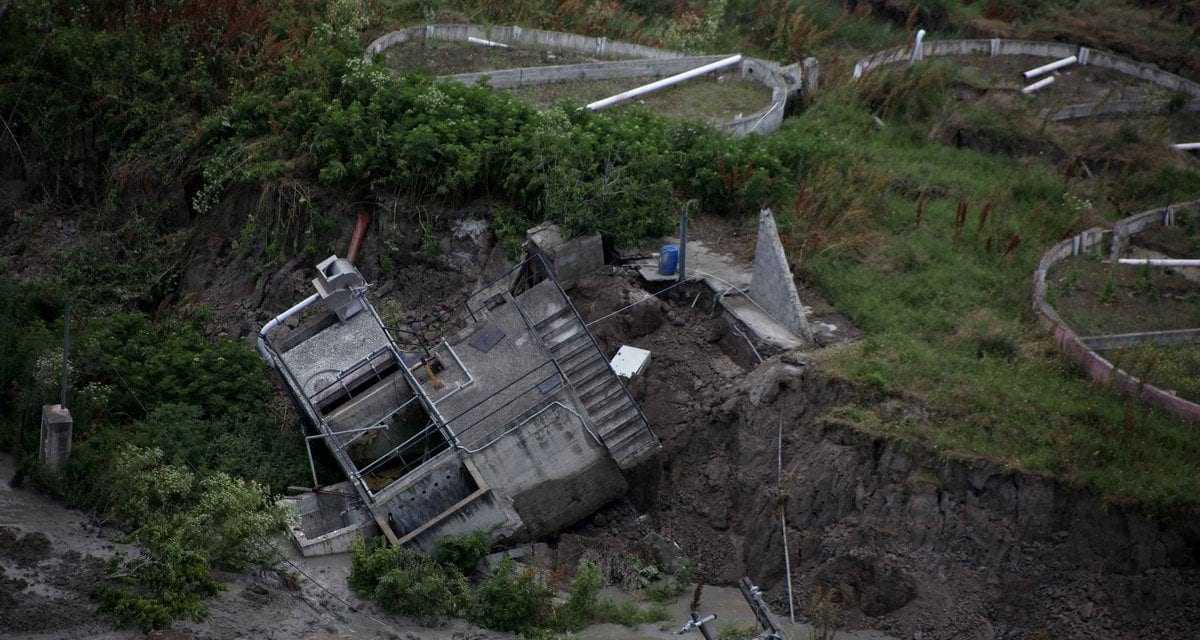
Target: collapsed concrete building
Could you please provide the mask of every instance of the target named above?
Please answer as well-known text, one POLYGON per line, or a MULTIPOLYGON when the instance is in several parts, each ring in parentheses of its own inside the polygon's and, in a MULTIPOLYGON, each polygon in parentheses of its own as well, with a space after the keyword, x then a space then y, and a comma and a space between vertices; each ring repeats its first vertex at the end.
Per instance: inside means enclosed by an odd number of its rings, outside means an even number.
POLYGON ((437 537, 484 530, 494 539, 537 536, 557 531, 588 515, 627 489, 622 473, 653 454, 660 444, 621 378, 617 376, 560 284, 603 262, 599 236, 572 240, 569 245, 551 230, 532 236, 530 256, 498 279, 469 294, 462 306, 465 328, 433 344, 422 343, 398 327, 388 327, 369 299, 367 283, 350 262, 333 256, 318 264, 314 294, 266 324, 258 336, 258 352, 276 370, 310 428, 309 448, 325 443, 347 480, 321 487, 313 466, 313 491, 292 500, 300 516, 292 531, 304 555, 344 552, 357 537, 382 534, 392 543, 428 547, 437 537), (309 318, 290 332, 277 331, 288 319, 307 311, 309 318))

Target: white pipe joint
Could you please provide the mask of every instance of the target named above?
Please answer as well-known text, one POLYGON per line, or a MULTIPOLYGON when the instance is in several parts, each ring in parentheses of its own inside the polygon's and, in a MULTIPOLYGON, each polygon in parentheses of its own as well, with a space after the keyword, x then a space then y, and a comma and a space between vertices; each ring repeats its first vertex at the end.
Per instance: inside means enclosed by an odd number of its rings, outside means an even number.
POLYGON ((1031 79, 1038 76, 1077 63, 1078 57, 1073 55, 1042 66, 1026 71, 1023 74, 1026 79, 1031 79))
POLYGON ((510 48, 510 45, 475 37, 468 37, 467 40, 471 43, 489 47, 510 48))
POLYGON ((1191 143, 1185 143, 1173 144, 1172 148, 1183 151, 1195 151, 1200 150, 1200 142, 1195 142, 1191 143))
POLYGON ((1055 76, 1050 76, 1025 87, 1022 89, 1022 93, 1027 95, 1039 90, 1054 83, 1055 81, 1055 76))
POLYGON ((914 63, 923 60, 923 40, 926 34, 926 30, 920 29, 916 34, 915 41, 910 61, 914 63))
POLYGON ((740 53, 732 56, 673 75, 588 104, 585 108, 592 111, 597 111, 630 99, 657 91, 673 85, 714 71, 740 63, 743 57, 740 53))

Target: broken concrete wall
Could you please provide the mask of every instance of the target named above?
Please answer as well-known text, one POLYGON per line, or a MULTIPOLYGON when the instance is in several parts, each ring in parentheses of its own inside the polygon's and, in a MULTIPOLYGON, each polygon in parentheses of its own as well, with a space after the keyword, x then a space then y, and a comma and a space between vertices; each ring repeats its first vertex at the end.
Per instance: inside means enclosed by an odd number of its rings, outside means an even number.
POLYGON ((606 448, 589 433, 579 416, 561 404, 551 404, 522 425, 471 458, 484 480, 511 498, 514 508, 524 523, 528 535, 536 536, 554 532, 575 523, 626 490, 625 480, 606 448))
POLYGON ((379 529, 366 508, 354 499, 354 489, 349 481, 326 486, 321 492, 309 492, 280 500, 278 504, 290 510, 295 517, 290 526, 293 538, 302 555, 306 557, 349 552, 355 540, 379 535, 379 529))
POLYGON ((772 212, 767 208, 760 212, 759 226, 750 291, 751 298, 778 322, 805 340, 811 340, 811 334, 772 212))

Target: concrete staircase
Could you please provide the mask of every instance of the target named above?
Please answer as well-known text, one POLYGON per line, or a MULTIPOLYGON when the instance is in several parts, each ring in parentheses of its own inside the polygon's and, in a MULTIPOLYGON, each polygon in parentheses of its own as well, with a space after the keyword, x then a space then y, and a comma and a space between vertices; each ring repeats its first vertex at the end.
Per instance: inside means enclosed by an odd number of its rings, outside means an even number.
POLYGON ((559 308, 534 324, 534 329, 546 348, 562 370, 586 411, 595 430, 619 466, 624 469, 634 466, 654 453, 660 445, 640 411, 625 390, 622 382, 612 370, 607 359, 598 348, 572 308, 564 300, 559 308))

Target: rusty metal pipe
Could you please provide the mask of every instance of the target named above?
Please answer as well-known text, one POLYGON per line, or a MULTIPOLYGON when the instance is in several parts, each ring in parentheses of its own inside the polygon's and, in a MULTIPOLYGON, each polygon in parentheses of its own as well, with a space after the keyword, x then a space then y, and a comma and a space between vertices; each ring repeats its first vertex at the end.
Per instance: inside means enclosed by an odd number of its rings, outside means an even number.
POLYGON ((364 212, 359 212, 348 250, 347 256, 347 260, 352 263, 356 262, 356 258, 360 247, 370 222, 370 217, 368 213, 364 212))

